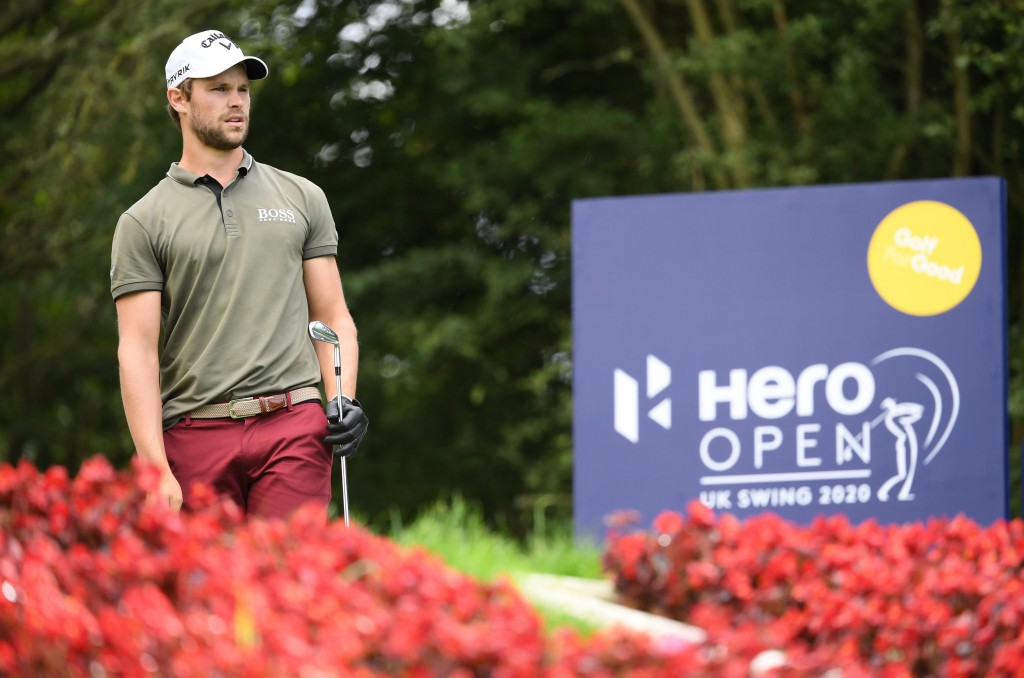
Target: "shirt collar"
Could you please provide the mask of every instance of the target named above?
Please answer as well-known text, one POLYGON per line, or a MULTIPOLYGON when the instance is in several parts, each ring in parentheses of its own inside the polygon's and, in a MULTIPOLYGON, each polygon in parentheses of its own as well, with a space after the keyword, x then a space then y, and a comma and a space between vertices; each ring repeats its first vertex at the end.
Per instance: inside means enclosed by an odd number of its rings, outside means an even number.
MULTIPOLYGON (((202 177, 186 169, 182 168, 178 162, 173 162, 166 174, 170 178, 179 183, 190 186, 195 184, 202 177)), ((243 155, 238 168, 238 174, 242 177, 246 176, 252 169, 254 165, 254 159, 243 147, 243 155)))

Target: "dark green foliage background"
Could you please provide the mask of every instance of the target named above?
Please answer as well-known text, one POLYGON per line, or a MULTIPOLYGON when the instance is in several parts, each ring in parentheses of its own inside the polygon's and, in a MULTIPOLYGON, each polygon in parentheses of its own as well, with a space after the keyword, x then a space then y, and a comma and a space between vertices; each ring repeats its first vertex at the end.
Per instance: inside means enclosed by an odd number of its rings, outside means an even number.
POLYGON ((1009 185, 1010 395, 1014 513, 1019 514, 1019 451, 1024 400, 1021 377, 1022 196, 1024 3, 984 1, 634 0, 479 0, 472 2, 246 2, 37 0, 10 4, 0 11, 0 222, 4 242, 0 252, 0 459, 71 466, 99 452, 124 465, 133 454, 118 396, 115 317, 108 291, 109 243, 118 214, 158 181, 180 151, 180 140, 164 113, 163 62, 182 35, 217 27, 271 63, 271 77, 255 84, 253 126, 247 148, 261 161, 310 177, 327 191, 341 237, 339 264, 361 340, 360 396, 372 421, 364 448, 349 466, 354 509, 371 522, 387 526, 454 492, 482 506, 487 518, 519 533, 541 509, 566 514, 571 494, 570 201, 593 196, 993 174, 1005 177, 1009 185))

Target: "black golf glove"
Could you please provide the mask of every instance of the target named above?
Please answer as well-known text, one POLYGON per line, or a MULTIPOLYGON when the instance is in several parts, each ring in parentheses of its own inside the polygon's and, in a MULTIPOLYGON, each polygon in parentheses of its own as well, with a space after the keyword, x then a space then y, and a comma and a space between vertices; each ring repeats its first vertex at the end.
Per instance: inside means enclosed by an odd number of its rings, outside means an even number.
POLYGON ((365 435, 368 427, 368 420, 358 400, 351 399, 346 396, 341 396, 342 407, 341 416, 339 416, 338 398, 332 399, 327 405, 326 409, 328 434, 323 441, 334 447, 334 453, 336 457, 350 457, 356 453, 358 446, 365 435))

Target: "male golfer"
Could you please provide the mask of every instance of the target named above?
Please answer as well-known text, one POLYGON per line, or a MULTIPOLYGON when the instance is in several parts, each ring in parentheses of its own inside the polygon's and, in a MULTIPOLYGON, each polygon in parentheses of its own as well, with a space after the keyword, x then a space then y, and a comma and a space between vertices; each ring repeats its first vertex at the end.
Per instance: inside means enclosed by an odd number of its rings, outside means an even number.
POLYGON ((265 78, 269 70, 263 60, 247 55, 221 31, 208 30, 186 37, 172 52, 165 66, 168 112, 182 135, 182 156, 152 190, 120 216, 112 243, 111 291, 117 309, 122 399, 131 436, 141 458, 159 466, 163 473, 156 499, 189 509, 194 484, 202 483, 239 504, 249 516, 284 517, 306 502, 328 505, 334 443, 340 456, 354 454, 367 429, 367 418, 358 402, 336 393, 332 346, 313 344, 306 330, 311 319, 325 322, 339 334, 346 396, 355 396, 358 354, 355 324, 346 306, 336 261, 338 237, 324 192, 306 179, 258 162, 242 148, 250 124, 250 81, 265 78), (329 402, 325 416, 318 385, 322 379, 329 402))

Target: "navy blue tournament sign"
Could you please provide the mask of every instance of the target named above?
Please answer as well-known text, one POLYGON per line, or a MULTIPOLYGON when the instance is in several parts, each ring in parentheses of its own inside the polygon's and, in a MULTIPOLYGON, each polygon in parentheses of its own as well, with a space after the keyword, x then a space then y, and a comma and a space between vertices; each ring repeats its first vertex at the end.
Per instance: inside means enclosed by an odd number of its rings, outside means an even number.
POLYGON ((577 530, 599 536, 605 516, 620 509, 637 510, 647 524, 661 510, 682 510, 695 498, 720 511, 743 517, 770 510, 796 522, 810 522, 816 515, 842 513, 854 521, 902 522, 961 513, 984 524, 1008 515, 1006 378, 1005 185, 1000 178, 961 179, 578 200, 573 203, 574 436, 574 499, 577 530))

